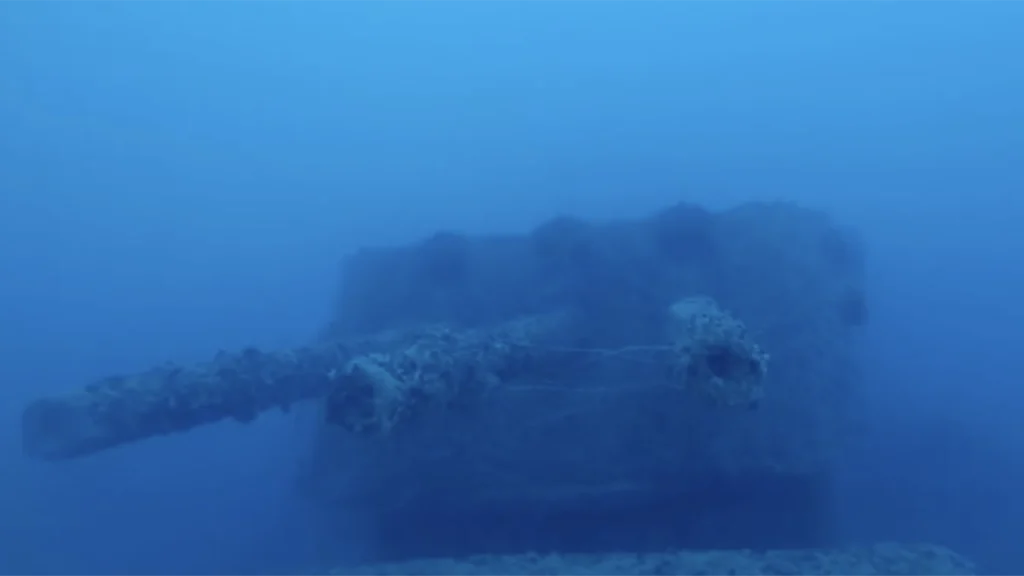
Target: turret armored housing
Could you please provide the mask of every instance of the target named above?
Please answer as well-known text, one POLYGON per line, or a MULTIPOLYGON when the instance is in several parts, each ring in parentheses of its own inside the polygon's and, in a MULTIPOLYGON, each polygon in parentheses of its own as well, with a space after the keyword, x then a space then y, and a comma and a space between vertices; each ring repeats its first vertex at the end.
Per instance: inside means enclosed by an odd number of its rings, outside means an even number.
MULTIPOLYGON (((557 377, 539 375, 509 382, 476 399, 471 410, 440 409, 419 419, 415 431, 388 439, 386 447, 324 427, 307 470, 307 488, 329 509, 365 512, 368 524, 377 527, 381 558, 556 550, 589 551, 614 543, 618 548, 811 546, 827 542, 829 476, 856 409, 859 378, 858 329, 868 318, 863 282, 864 257, 856 236, 839 228, 826 214, 787 203, 756 203, 717 213, 684 203, 640 220, 593 223, 567 217, 555 218, 522 235, 473 237, 441 232, 412 246, 361 250, 344 261, 335 318, 323 336, 331 342, 437 322, 474 330, 558 310, 572 317, 558 347, 581 351, 557 377), (713 372, 737 369, 758 373, 757 393, 719 385, 720 399, 675 385, 656 353, 675 339, 672 310, 703 305, 733 333, 728 340, 755 343, 761 355, 753 365, 729 365, 728 354, 678 369, 708 372, 696 377, 714 390, 713 372), (771 526, 763 524, 769 508, 779 515, 771 526), (425 528, 424 521, 446 528, 425 528)), ((689 310, 687 320, 708 323, 707 316, 689 310)))

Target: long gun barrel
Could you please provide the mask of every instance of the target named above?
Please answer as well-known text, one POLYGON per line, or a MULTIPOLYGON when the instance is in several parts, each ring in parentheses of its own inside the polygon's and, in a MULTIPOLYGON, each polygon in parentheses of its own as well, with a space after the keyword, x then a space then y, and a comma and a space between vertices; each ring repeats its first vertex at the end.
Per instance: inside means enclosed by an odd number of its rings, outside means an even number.
MULTIPOLYGON (((274 408, 286 410, 296 402, 325 398, 327 420, 357 434, 384 434, 414 419, 427 406, 471 403, 476 395, 515 379, 532 378, 558 379, 579 370, 581 361, 608 360, 620 352, 564 347, 568 318, 561 314, 525 318, 486 330, 460 330, 438 327, 382 335, 353 343, 334 342, 279 352, 264 352, 250 347, 238 353, 220 353, 211 361, 190 366, 166 365, 133 375, 107 377, 67 395, 39 399, 22 411, 23 452, 30 457, 48 460, 76 458, 155 436, 176 433, 229 418, 245 423, 274 408)), ((669 310, 670 344, 641 348, 650 360, 663 365, 669 382, 690 388, 718 403, 731 406, 753 404, 760 398, 767 357, 747 336, 744 326, 719 309, 711 299, 696 297, 680 301, 669 310)))
POLYGON ((263 352, 251 347, 239 353, 220 353, 211 361, 191 366, 166 365, 128 376, 109 376, 66 395, 40 399, 26 407, 22 415, 23 451, 30 457, 53 460, 83 456, 146 438, 179 432, 229 418, 244 422, 251 421, 260 413, 276 407, 286 409, 293 403, 326 395, 331 386, 330 373, 352 358, 344 348, 329 345, 286 352, 263 352))

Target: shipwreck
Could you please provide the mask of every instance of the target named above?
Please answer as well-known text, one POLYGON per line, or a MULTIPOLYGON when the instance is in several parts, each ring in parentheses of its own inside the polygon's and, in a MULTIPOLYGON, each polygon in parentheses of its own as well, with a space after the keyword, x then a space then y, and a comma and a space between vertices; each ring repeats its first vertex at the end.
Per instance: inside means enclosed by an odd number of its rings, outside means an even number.
POLYGON ((403 247, 363 249, 344 259, 335 313, 317 339, 297 349, 221 352, 203 364, 158 366, 137 374, 110 376, 66 395, 38 399, 22 412, 24 453, 47 461, 74 458, 223 420, 251 421, 266 411, 315 402, 323 420, 296 475, 325 518, 359 516, 372 545, 365 561, 399 562, 421 557, 470 557, 481 554, 587 554, 626 550, 654 554, 670 549, 797 549, 832 545, 831 475, 859 408, 860 328, 868 319, 863 250, 856 236, 822 212, 787 203, 751 203, 717 213, 683 203, 638 220, 602 222, 557 217, 522 235, 474 236, 445 232, 403 247))

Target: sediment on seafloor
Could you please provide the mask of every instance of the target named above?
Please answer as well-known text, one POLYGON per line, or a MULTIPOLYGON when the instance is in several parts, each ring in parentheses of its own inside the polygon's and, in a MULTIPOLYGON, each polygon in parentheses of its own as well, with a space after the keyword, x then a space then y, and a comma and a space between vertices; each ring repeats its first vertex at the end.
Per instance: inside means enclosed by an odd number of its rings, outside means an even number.
POLYGON ((941 546, 922 544, 915 545, 883 543, 870 546, 830 549, 782 550, 755 551, 747 550, 693 550, 659 553, 557 554, 484 555, 458 559, 444 558, 385 564, 365 565, 335 569, 332 574, 387 575, 472 575, 495 574, 543 575, 562 574, 587 575, 663 575, 708 575, 731 574, 756 575, 968 575, 978 573, 971 561, 941 546))

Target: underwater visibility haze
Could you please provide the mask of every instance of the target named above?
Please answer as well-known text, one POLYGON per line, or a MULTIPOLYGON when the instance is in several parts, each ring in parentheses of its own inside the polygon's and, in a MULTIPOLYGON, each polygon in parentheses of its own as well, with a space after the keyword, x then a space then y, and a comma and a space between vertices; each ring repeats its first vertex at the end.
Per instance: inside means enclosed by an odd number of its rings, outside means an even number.
MULTIPOLYGON (((756 538, 790 521, 785 510, 744 507, 715 475, 701 513, 733 526, 666 537, 639 503, 609 512, 550 512, 541 521, 498 512, 473 517, 479 542, 452 537, 444 553, 527 553, 540 540, 501 540, 485 522, 547 527, 560 545, 593 551, 597 537, 574 537, 576 524, 618 523, 652 542, 709 547, 844 547, 882 542, 931 543, 963 554, 988 573, 1024 572, 1024 362, 1024 66, 1024 4, 1011 2, 234 2, 9 3, 0 10, 0 573, 297 573, 435 552, 453 520, 421 516, 383 549, 365 517, 337 503, 336 470, 324 468, 325 443, 337 442, 322 422, 346 408, 305 401, 252 419, 250 414, 61 461, 34 458, 23 449, 22 411, 38 399, 70 394, 104 378, 208 361, 219 351, 299 349, 326 338, 396 328, 428 315, 395 303, 454 310, 459 321, 495 324, 570 296, 590 316, 585 342, 612 342, 647 329, 633 313, 670 302, 654 281, 690 286, 691 277, 665 279, 633 239, 665 213, 686 220, 670 255, 721 273, 698 284, 748 324, 774 359, 772 332, 757 329, 769 285, 810 299, 853 277, 835 310, 854 361, 838 379, 858 382, 849 423, 819 426, 844 433, 829 467, 823 531, 782 542, 756 538), (790 223, 765 231, 776 218, 843 234, 829 253, 840 275, 794 276, 803 259, 732 260, 749 219, 761 243, 803 242, 790 223), (530 286, 515 257, 526 241, 540 260, 564 248, 530 286), (444 300, 479 270, 487 277, 486 299, 444 300), (427 275, 404 276, 404 251, 426 245, 427 275)), ((723 418, 740 422, 773 415, 773 365, 768 363, 763 402, 753 395, 723 418)), ((338 466, 346 474, 387 460, 372 442, 338 466)), ((653 446, 640 428, 627 428, 640 445, 671 454, 671 442, 653 446)), ((444 474, 425 466, 407 479, 425 486, 444 474)), ((636 547, 611 534, 602 544, 611 553, 636 547)), ((561 474, 571 474, 564 459, 539 455, 561 474)), ((597 475, 636 465, 607 459, 597 475)), ((810 319, 779 310, 795 327, 810 319)), ((668 434, 652 420, 650 434, 668 434)))

